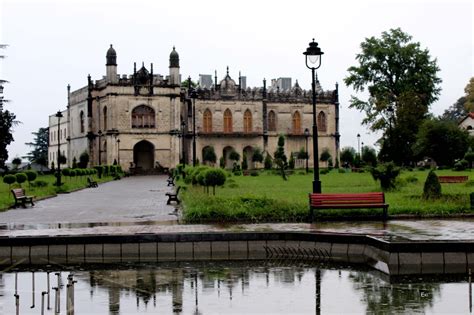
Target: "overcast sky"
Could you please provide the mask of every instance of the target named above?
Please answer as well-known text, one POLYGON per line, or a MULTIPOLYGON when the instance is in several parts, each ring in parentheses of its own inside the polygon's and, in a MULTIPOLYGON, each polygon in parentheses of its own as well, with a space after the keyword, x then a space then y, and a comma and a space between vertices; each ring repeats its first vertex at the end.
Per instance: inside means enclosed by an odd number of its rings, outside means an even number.
POLYGON ((105 73, 105 54, 111 43, 117 51, 118 74, 133 74, 133 62, 148 64, 154 62, 154 73, 168 74, 169 55, 174 45, 179 54, 182 76, 197 79, 199 74, 212 74, 216 68, 220 80, 228 64, 232 78, 237 79, 239 70, 247 76, 247 86, 261 86, 263 78, 291 77, 298 80, 303 89, 310 89, 311 72, 305 66, 303 53, 313 36, 325 53, 318 75, 324 89, 333 89, 336 82, 340 82, 341 145, 358 147, 356 135, 360 133, 362 142, 371 146, 379 137, 360 124, 364 114, 348 108, 350 95, 355 92, 342 83, 349 66, 356 65, 355 56, 360 50, 360 44, 366 37, 379 36, 384 31, 399 27, 421 43, 421 48, 428 48, 432 57, 437 58, 443 83, 439 101, 432 105, 431 111, 438 116, 464 94, 464 88, 473 74, 473 0, 427 0, 301 1, 206 1, 99 0, 85 1, 0 0, 0 43, 9 45, 0 69, 0 78, 10 81, 4 91, 5 97, 13 101, 5 107, 14 112, 21 123, 14 131, 15 142, 9 146, 10 158, 24 155, 31 149, 23 144, 33 140, 32 132, 48 125, 48 115, 66 107, 67 98, 66 87, 69 83, 74 90, 86 85, 88 73, 95 79, 100 79, 105 73))

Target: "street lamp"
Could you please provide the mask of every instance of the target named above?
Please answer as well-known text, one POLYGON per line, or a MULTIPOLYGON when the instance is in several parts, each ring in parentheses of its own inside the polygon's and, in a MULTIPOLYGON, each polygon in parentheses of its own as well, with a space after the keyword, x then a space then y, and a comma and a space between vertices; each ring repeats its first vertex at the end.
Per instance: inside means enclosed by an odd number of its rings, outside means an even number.
POLYGON ((306 142, 306 172, 307 174, 309 170, 308 163, 309 158, 308 145, 308 139, 310 135, 310 132, 308 128, 307 128, 304 130, 304 134, 306 142))
MULTIPOLYGON (((192 109, 193 127, 193 131, 192 135, 193 139, 192 145, 193 157, 193 166, 196 166, 196 118, 195 107, 195 103, 197 96, 196 90, 194 88, 191 92, 190 96, 192 100, 192 109)), ((191 82, 190 78, 189 77, 189 82, 191 82)))
POLYGON ((313 140, 313 148, 314 170, 313 193, 321 193, 321 183, 319 177, 319 168, 318 159, 319 155, 318 150, 318 138, 316 118, 316 99, 315 76, 315 70, 321 66, 321 60, 323 53, 316 43, 313 38, 313 41, 309 43, 309 46, 303 54, 305 55, 305 61, 307 68, 311 69, 312 73, 312 94, 313 124, 312 128, 313 140))
POLYGON ((117 155, 118 165, 120 165, 120 139, 118 139, 116 140, 117 144, 117 155))
POLYGON ((358 144, 358 149, 359 161, 361 157, 360 144, 360 137, 361 137, 359 133, 357 134, 358 144))
POLYGON ((186 124, 184 120, 182 120, 181 123, 181 151, 182 149, 181 158, 181 162, 184 166, 186 164, 185 149, 185 128, 186 124))
POLYGON ((61 186, 61 179, 60 160, 61 153, 60 148, 60 136, 59 138, 60 132, 60 120, 63 116, 61 112, 62 111, 58 111, 55 116, 56 117, 58 118, 58 134, 57 132, 58 138, 57 136, 58 141, 58 145, 57 164, 57 180, 56 185, 57 187, 61 186))

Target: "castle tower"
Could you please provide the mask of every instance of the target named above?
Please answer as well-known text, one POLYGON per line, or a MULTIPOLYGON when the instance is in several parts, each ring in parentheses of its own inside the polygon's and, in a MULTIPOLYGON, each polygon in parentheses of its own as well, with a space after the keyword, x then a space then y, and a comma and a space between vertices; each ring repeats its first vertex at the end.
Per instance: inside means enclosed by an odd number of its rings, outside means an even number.
POLYGON ((110 47, 107 52, 106 57, 106 76, 107 82, 108 82, 113 84, 118 83, 117 70, 117 62, 116 64, 117 54, 111 43, 110 47))
POLYGON ((179 67, 179 56, 174 47, 173 46, 173 50, 170 54, 169 79, 169 83, 172 85, 179 85, 181 84, 180 80, 179 67))

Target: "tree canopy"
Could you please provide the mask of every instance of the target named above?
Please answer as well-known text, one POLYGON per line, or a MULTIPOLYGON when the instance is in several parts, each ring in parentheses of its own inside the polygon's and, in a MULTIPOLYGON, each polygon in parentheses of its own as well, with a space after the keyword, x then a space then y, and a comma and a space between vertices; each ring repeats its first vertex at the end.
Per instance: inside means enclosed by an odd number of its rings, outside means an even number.
POLYGON ((17 124, 16 117, 13 113, 7 110, 2 110, 0 107, 0 169, 5 169, 5 163, 8 158, 8 154, 7 147, 10 143, 14 141, 12 133, 12 128, 17 124))
POLYGON ((437 119, 426 119, 420 127, 417 137, 417 141, 413 148, 416 155, 419 159, 426 157, 430 157, 435 160, 438 165, 447 166, 452 166, 456 159, 462 159, 469 148, 471 141, 467 131, 459 129, 456 123, 448 121, 444 121, 437 119))
POLYGON ((441 89, 439 87, 441 80, 437 75, 439 69, 436 59, 432 59, 427 49, 422 49, 419 42, 412 42, 412 37, 398 28, 382 33, 381 38, 370 37, 361 43, 361 51, 356 57, 359 65, 348 68, 349 75, 344 79, 346 86, 352 86, 356 92, 368 91, 369 96, 366 101, 352 95, 349 106, 365 113, 363 123, 369 126, 372 131, 384 131, 384 137, 391 141, 383 141, 388 156, 398 164, 411 163, 413 159, 412 145, 415 141, 419 123, 426 118, 430 104, 437 100, 441 89))
POLYGON ((41 128, 36 132, 31 132, 35 137, 33 142, 24 143, 27 145, 33 147, 33 151, 29 152, 27 156, 25 156, 30 162, 34 162, 44 166, 48 166, 48 157, 49 135, 49 128, 41 128))
POLYGON ((469 112, 474 111, 474 77, 472 77, 467 85, 466 84, 465 91, 465 96, 466 100, 465 101, 464 106, 467 112, 469 112))

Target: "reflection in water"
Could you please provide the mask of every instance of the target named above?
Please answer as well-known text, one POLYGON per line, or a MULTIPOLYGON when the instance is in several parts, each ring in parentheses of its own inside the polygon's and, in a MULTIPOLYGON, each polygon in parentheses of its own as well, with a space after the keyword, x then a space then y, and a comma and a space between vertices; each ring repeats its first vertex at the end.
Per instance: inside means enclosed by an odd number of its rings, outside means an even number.
MULTIPOLYGON (((83 266, 65 270, 21 270, 0 274, 0 311, 5 314, 15 314, 15 292, 19 295, 19 314, 39 314, 38 306, 33 310, 35 299, 40 299, 42 310, 51 291, 54 310, 65 312, 76 307, 75 314, 121 314, 150 313, 199 314, 231 312, 236 313, 314 313, 318 314, 333 313, 393 313, 468 312, 468 286, 464 278, 451 283, 438 279, 417 279, 404 278, 395 283, 388 281, 382 273, 365 270, 355 270, 347 267, 320 265, 291 265, 272 262, 208 262, 200 264, 187 264, 181 263, 153 265, 149 264, 112 266, 108 268, 103 266, 83 266), (48 287, 49 277, 55 275, 52 280, 48 287)), ((52 313, 51 308, 46 314, 52 313)))

